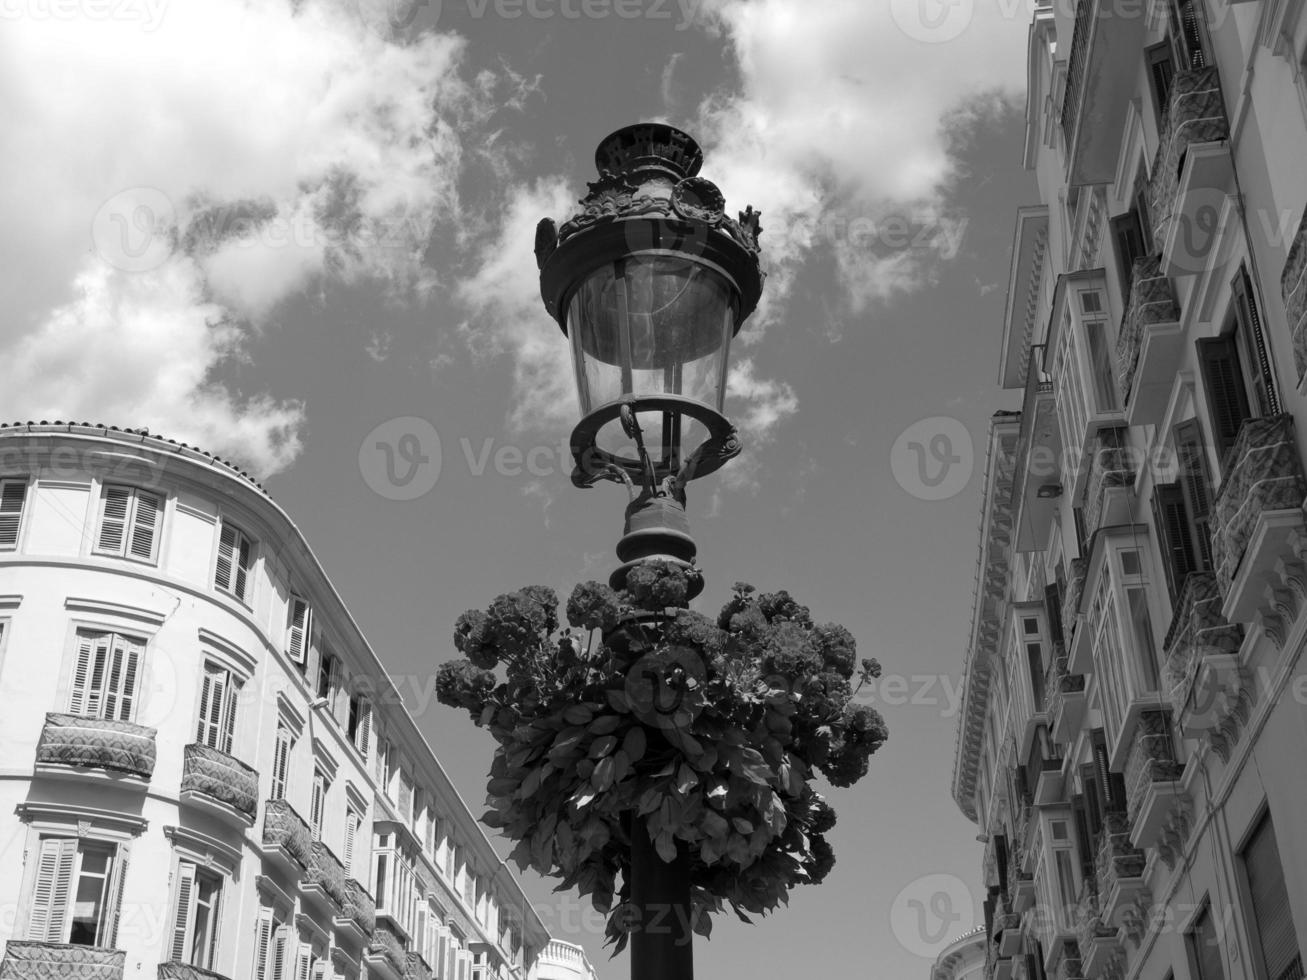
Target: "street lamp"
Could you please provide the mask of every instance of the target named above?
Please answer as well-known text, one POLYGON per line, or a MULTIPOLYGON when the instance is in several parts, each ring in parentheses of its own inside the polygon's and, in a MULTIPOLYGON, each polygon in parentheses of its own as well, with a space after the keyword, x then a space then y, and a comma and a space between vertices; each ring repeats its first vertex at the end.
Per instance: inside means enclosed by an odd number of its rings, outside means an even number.
MULTIPOLYGON (((715 185, 698 175, 703 153, 690 135, 665 124, 648 123, 625 127, 601 141, 595 156, 599 179, 590 183, 580 210, 558 226, 548 217, 538 225, 535 245, 544 304, 570 340, 582 418, 572 433, 573 483, 586 487, 604 479, 626 484, 630 494, 624 535, 616 551, 622 564, 611 577, 613 588, 621 588, 630 569, 644 560, 661 559, 691 567, 697 551, 685 515, 685 484, 716 470, 740 452, 739 434, 723 413, 730 343, 760 299, 762 280, 759 264, 759 214, 749 207, 735 220, 726 216, 723 196, 715 185)), ((702 579, 694 578, 693 593, 702 590, 702 579)))

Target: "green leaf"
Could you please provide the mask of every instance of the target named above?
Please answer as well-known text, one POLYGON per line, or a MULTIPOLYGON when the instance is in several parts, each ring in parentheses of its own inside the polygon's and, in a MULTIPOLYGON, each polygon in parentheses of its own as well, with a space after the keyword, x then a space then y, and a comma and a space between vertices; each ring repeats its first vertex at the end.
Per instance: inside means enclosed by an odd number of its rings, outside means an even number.
POLYGON ((631 712, 631 707, 628 699, 623 691, 618 689, 610 689, 605 692, 609 705, 616 711, 624 714, 631 712))
POLYGON ((752 822, 742 817, 733 817, 731 822, 737 832, 744 835, 749 835, 753 833, 754 829, 752 822))
POLYGON ((590 723, 593 717, 592 710, 583 704, 576 704, 568 707, 563 711, 563 718, 571 725, 586 725, 590 723))
POLYGON ((608 790, 613 784, 614 780, 615 764, 614 758, 610 756, 602 759, 597 763, 590 778, 593 785, 601 792, 608 790))
POLYGON ((683 796, 699 782, 698 776, 688 764, 682 763, 676 781, 676 791, 683 796))
POLYGON ((666 863, 671 863, 675 861, 677 856, 677 850, 675 842, 670 831, 664 830, 655 837, 654 842, 655 848, 660 858, 666 863))
POLYGON ((623 721, 616 715, 605 714, 595 718, 589 725, 590 732, 596 735, 606 735, 612 732, 618 728, 623 721))
POLYGON ((588 754, 591 759, 601 759, 609 754, 617 746, 617 741, 616 737, 610 734, 596 738, 590 747, 588 754))
POLYGON ((639 761, 643 756, 646 749, 647 739, 644 729, 638 724, 628 730, 623 740, 622 751, 632 764, 639 761))

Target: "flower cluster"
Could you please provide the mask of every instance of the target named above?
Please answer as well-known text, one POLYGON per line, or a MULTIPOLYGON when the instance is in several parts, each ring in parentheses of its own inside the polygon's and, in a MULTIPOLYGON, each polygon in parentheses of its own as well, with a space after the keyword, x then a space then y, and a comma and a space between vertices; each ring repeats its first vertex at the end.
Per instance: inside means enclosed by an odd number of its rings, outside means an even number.
MULTIPOLYGON (((455 625, 455 645, 466 658, 441 665, 436 691, 440 702, 465 710, 497 740, 483 822, 517 842, 512 855, 520 867, 561 879, 559 888, 576 888, 609 914, 630 899, 628 815, 643 822, 657 852, 669 862, 680 852, 690 855, 694 928, 707 935, 713 914, 729 906, 741 916, 773 910, 795 884, 820 882, 835 863, 825 835, 835 825, 835 812, 810 785, 819 772, 834 786, 848 786, 867 772, 870 757, 888 737, 883 718, 872 708, 851 703, 851 679, 865 681, 880 674, 874 659, 857 664, 854 638, 842 626, 813 624, 808 610, 784 592, 759 595, 742 583, 715 621, 685 608, 693 572, 669 563, 649 562, 632 569, 622 592, 591 582, 577 586, 566 604, 567 628, 558 634, 557 599, 551 590, 535 587, 497 597, 485 612, 466 612, 455 625)), ((619 950, 626 944, 622 914, 610 914, 608 934, 619 950)))

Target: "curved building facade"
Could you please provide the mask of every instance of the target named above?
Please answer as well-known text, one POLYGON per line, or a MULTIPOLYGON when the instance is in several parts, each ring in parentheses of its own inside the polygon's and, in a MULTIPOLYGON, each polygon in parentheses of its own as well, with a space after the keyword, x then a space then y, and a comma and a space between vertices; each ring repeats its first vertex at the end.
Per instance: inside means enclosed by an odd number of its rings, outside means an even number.
POLYGON ((0 813, 0 977, 151 978, 473 980, 535 976, 535 959, 550 940, 402 705, 399 694, 295 526, 255 482, 213 456, 145 433, 83 424, 0 426, 0 813))
POLYGON ((930 980, 980 980, 985 971, 987 938, 985 926, 981 926, 956 939, 943 949, 932 966, 930 980))
POLYGON ((596 974, 582 946, 555 939, 549 942, 538 959, 538 980, 597 980, 596 974))

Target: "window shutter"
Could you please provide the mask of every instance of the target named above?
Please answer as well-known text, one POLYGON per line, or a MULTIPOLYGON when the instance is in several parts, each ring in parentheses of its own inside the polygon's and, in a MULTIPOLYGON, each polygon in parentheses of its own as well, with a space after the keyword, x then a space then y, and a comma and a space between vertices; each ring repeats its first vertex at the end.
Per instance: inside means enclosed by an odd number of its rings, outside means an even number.
POLYGON ((123 904, 123 895, 128 864, 130 844, 119 844, 113 854, 109 891, 109 899, 112 904, 107 911, 106 919, 109 924, 107 940, 104 945, 115 948, 123 904))
POLYGON ((309 980, 309 974, 311 965, 310 956, 310 950, 303 948, 301 943, 301 948, 298 953, 296 971, 296 980, 309 980))
MULTIPOLYGON (((1169 109, 1172 86, 1175 71, 1174 62, 1169 54, 1163 53, 1150 60, 1150 69, 1159 115, 1159 121, 1164 122, 1169 109)), ((1162 130, 1163 126, 1159 125, 1158 130, 1162 130)))
POLYGON ((89 717, 102 717, 105 676, 107 672, 112 634, 93 634, 94 640, 90 666, 90 674, 87 684, 82 713, 89 717))
POLYGON ((287 647, 287 653, 291 660, 298 664, 304 664, 306 659, 308 633, 310 626, 310 611, 308 603, 298 596, 292 596, 290 602, 287 647))
POLYGON ((229 679, 224 691, 225 700, 221 739, 221 751, 231 755, 233 744, 239 691, 241 686, 233 679, 229 679))
POLYGON ((311 826, 315 840, 320 840, 325 791, 325 778, 320 771, 315 771, 312 790, 311 807, 311 826))
POLYGON ((218 554, 215 572, 215 587, 224 591, 231 591, 233 578, 233 567, 235 556, 237 533, 231 525, 224 523, 221 528, 218 554))
POLYGON ((344 848, 342 862, 348 876, 354 877, 353 867, 354 857, 355 839, 360 819, 356 812, 350 809, 347 814, 344 848))
POLYGON ((288 759, 291 746, 291 740, 289 731, 283 724, 279 724, 276 737, 273 766, 271 798, 275 800, 283 799, 285 794, 288 766, 288 759))
POLYGON ((157 538, 162 512, 162 502, 160 497, 154 494, 138 490, 135 495, 136 499, 132 523, 129 550, 131 557, 152 562, 156 557, 157 538))
POLYGON ((1225 456, 1236 439, 1244 421, 1250 417, 1250 410, 1234 337, 1229 335, 1197 341, 1215 446, 1225 469, 1226 465, 1225 456))
POLYGON ((1033 709, 1036 713, 1042 711, 1044 707, 1044 669, 1041 644, 1032 642, 1025 644, 1030 674, 1033 709))
POLYGON ((27 481, 19 480, 0 481, 0 547, 8 548, 16 546, 27 488, 27 481))
POLYGON ((77 838, 43 838, 40 843, 36 882, 32 895, 28 921, 28 940, 41 942, 62 942, 66 938, 64 934, 77 852, 77 838))
POLYGON ((1251 913, 1256 926, 1255 931, 1268 980, 1300 979, 1304 974, 1274 829, 1268 812, 1262 819, 1245 849, 1243 857, 1251 899, 1251 913))
POLYGON ((169 951, 170 960, 187 963, 189 955, 191 921, 194 913, 195 873, 196 869, 195 864, 189 861, 180 861, 178 867, 178 880, 174 913, 174 922, 169 951))
POLYGON ((371 709, 370 702, 365 698, 360 698, 359 705, 359 719, 356 744, 365 761, 368 755, 371 729, 371 709))
POLYGON ((1192 553, 1195 559, 1194 569, 1205 570, 1212 568, 1210 526, 1212 482, 1201 431, 1197 418, 1193 418, 1178 424, 1173 430, 1179 466, 1179 483, 1183 492, 1187 521, 1187 531, 1192 541, 1192 553))
POLYGON ((256 980, 271 980, 270 967, 269 963, 272 940, 272 921, 270 908, 264 907, 260 909, 257 923, 255 965, 255 974, 256 980))
POLYGON ((286 962, 288 951, 288 928, 280 925, 275 931, 272 954, 271 980, 284 980, 286 962))
POLYGON ((111 720, 131 721, 141 651, 140 644, 128 638, 114 636, 109 658, 110 666, 108 684, 104 691, 104 717, 111 720))
POLYGON ((1131 210, 1110 220, 1117 255, 1123 296, 1128 299, 1132 286, 1134 261, 1145 256, 1143 229, 1137 211, 1131 210))
POLYGON ((237 551, 237 562, 234 593, 238 599, 245 601, 247 597, 248 577, 251 564, 251 549, 250 542, 243 535, 239 535, 239 547, 237 551))
POLYGON ((123 551, 126 534, 128 509, 131 497, 131 491, 128 487, 107 485, 103 489, 101 523, 96 547, 98 551, 121 555, 123 551))
POLYGON ((1234 295, 1238 319, 1257 361, 1261 393, 1265 401, 1263 408, 1266 414, 1277 415, 1281 412, 1273 369, 1256 299, 1254 286, 1246 266, 1242 266, 1234 284, 1234 295))
POLYGON ((1160 484, 1155 487, 1152 497, 1152 506, 1155 526, 1157 530, 1170 596, 1173 603, 1178 599, 1187 575, 1197 567, 1183 493, 1179 484, 1160 484))
POLYGON ((87 704, 95 643, 95 637, 79 632, 77 653, 73 671, 72 688, 69 704, 69 713, 75 715, 83 715, 87 704))
POLYGON ((1045 594, 1044 599, 1047 619, 1049 624, 1050 639, 1056 647, 1062 647, 1064 643, 1064 636, 1061 610, 1062 606, 1063 590, 1059 583, 1055 582, 1045 587, 1045 594))
POLYGON ((1201 69, 1207 66, 1202 28, 1198 13, 1196 0, 1181 0, 1173 11, 1176 18, 1176 27, 1184 56, 1183 60, 1188 69, 1201 69))

